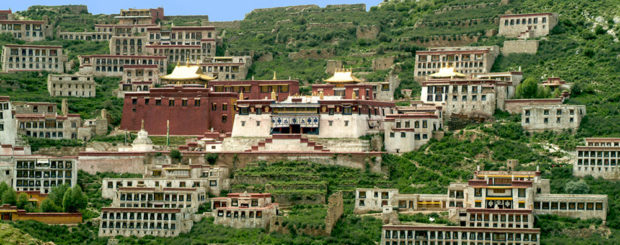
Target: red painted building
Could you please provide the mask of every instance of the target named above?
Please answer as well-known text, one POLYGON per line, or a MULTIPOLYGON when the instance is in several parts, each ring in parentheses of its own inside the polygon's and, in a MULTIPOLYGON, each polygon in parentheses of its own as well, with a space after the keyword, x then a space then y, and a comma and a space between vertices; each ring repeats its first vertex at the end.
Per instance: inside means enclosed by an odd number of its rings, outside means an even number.
POLYGON ((121 125, 121 129, 132 131, 140 130, 142 120, 144 120, 144 128, 151 135, 167 135, 167 121, 169 121, 170 135, 201 135, 212 129, 218 132, 231 132, 235 113, 234 107, 239 94, 232 92, 214 92, 210 89, 193 85, 169 86, 161 88, 152 88, 148 91, 125 93, 121 125))

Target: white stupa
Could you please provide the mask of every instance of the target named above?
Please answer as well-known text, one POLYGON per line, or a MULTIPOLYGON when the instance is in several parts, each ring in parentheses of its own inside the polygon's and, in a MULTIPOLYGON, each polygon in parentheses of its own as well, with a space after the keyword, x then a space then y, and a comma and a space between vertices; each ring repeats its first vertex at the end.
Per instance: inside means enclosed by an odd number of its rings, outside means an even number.
POLYGON ((132 143, 132 151, 138 152, 151 151, 153 150, 153 144, 151 140, 148 136, 148 132, 144 129, 144 120, 142 120, 141 125, 141 130, 137 133, 137 137, 132 143))

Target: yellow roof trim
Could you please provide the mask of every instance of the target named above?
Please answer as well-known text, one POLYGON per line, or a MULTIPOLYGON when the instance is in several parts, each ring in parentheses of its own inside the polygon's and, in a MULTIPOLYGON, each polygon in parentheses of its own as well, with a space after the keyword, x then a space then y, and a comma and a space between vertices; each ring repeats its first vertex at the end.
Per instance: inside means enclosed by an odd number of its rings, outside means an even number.
POLYGON ((441 202, 439 201, 418 201, 418 204, 441 204, 441 202))
POLYGON ((508 198, 498 197, 489 197, 485 199, 488 200, 513 200, 513 198, 509 197, 508 198))

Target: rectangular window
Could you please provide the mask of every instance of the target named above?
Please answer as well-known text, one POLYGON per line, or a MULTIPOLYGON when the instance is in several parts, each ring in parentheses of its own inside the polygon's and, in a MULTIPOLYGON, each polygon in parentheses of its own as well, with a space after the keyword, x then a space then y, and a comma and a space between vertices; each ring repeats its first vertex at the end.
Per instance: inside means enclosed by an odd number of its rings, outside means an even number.
POLYGON ((199 107, 200 105, 200 100, 194 100, 194 106, 195 106, 199 107))
POLYGON ((401 138, 405 138, 406 137, 406 133, 405 132, 401 132, 401 138))
POLYGON ((212 111, 217 111, 217 103, 212 103, 212 109, 211 107, 212 111))
POLYGON ((175 101, 171 99, 170 101, 169 99, 169 106, 174 106, 175 105, 175 101))
POLYGON ((221 121, 222 123, 226 123, 227 121, 227 115, 222 115, 221 121))
POLYGON ((182 100, 182 106, 187 106, 188 102, 187 104, 187 100, 182 100))

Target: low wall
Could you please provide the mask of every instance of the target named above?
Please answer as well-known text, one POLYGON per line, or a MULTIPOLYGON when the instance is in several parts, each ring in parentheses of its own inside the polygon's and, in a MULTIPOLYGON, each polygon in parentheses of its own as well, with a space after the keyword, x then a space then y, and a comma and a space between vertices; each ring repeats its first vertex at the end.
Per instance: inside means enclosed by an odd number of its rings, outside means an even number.
POLYGON ((76 225, 82 222, 82 213, 19 213, 13 215, 12 221, 21 221, 32 220, 48 224, 76 225))

